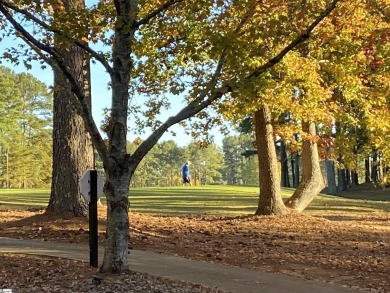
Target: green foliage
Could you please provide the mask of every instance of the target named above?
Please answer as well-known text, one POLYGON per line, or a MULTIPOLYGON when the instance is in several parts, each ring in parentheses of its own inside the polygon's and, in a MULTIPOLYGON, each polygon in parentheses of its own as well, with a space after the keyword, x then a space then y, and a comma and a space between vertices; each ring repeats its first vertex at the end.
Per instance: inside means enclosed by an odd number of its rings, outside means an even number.
POLYGON ((230 136, 226 137, 223 141, 224 163, 225 167, 223 171, 223 177, 225 181, 229 184, 248 185, 258 185, 259 176, 258 167, 258 160, 257 156, 247 157, 243 156, 243 153, 248 150, 252 150, 254 147, 254 137, 250 135, 242 135, 238 136, 230 136))
MULTIPOLYGON (((223 167, 223 155, 220 149, 216 145, 211 144, 204 148, 195 143, 191 143, 183 147, 179 147, 174 141, 170 140, 156 144, 140 163, 132 179, 132 186, 138 187, 149 186, 176 186, 182 184, 182 177, 181 170, 182 166, 185 162, 190 161, 190 167, 191 177, 193 185, 199 185, 219 183, 222 176, 220 173, 223 167)), ((128 144, 128 150, 131 154, 141 141, 137 140, 128 144)))
POLYGON ((51 171, 51 122, 52 98, 46 86, 31 75, 23 73, 17 74, 6 68, 0 66, 0 113, 0 145, 1 149, 0 156, 0 182, 3 187, 35 187, 46 186, 50 185, 51 171))

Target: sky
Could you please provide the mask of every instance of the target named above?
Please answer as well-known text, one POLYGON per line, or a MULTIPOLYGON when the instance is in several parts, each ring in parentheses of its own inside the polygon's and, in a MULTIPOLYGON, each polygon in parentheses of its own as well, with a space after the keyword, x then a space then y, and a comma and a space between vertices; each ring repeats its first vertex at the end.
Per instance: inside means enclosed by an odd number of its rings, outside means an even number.
MULTIPOLYGON (((110 108, 111 102, 111 92, 108 88, 109 76, 105 71, 105 69, 98 63, 91 65, 91 77, 92 99, 92 111, 95 122, 99 129, 102 119, 103 121, 103 110, 106 108, 110 108)), ((16 65, 1 59, 1 65, 11 68, 16 73, 26 72, 31 74, 36 78, 49 86, 53 84, 53 73, 49 65, 46 69, 42 69, 38 63, 34 63, 31 69, 27 70, 23 64, 16 65)), ((169 129, 176 133, 176 136, 173 136, 168 132, 164 134, 160 141, 173 139, 179 146, 184 146, 190 143, 191 139, 190 135, 186 134, 183 128, 178 126, 174 126, 169 129)), ((172 105, 172 109, 163 113, 161 117, 163 121, 171 115, 176 114, 184 105, 184 101, 179 103, 175 101, 172 105)), ((18 42, 16 39, 6 38, 0 41, 0 55, 7 48, 16 46, 18 42)), ((214 138, 214 141, 217 145, 222 146, 223 137, 218 129, 211 130, 211 134, 214 138)), ((131 133, 128 133, 128 140, 130 141, 138 136, 131 133)), ((142 139, 146 139, 150 132, 140 136, 142 139)), ((176 99, 179 97, 175 96, 171 97, 176 99)))

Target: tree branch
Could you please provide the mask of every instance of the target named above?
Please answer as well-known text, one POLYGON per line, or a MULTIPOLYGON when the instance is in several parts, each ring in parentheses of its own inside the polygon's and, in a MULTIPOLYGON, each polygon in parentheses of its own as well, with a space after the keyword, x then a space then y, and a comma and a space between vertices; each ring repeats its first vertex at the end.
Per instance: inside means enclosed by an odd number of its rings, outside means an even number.
POLYGON ((133 24, 132 28, 134 29, 138 29, 139 27, 148 23, 151 19, 155 17, 159 14, 166 10, 170 7, 177 3, 183 2, 185 0, 168 0, 168 1, 164 3, 159 7, 155 10, 151 12, 143 18, 133 24))
POLYGON ((90 130, 91 136, 95 146, 98 151, 101 158, 105 166, 108 167, 112 164, 108 156, 106 147, 98 129, 93 119, 91 110, 87 102, 90 97, 86 97, 82 89, 78 84, 74 77, 63 62, 62 58, 55 49, 49 46, 45 45, 41 43, 37 40, 29 33, 12 17, 8 11, 4 6, 2 0, 0 0, 0 11, 6 18, 11 24, 15 30, 22 34, 27 41, 27 43, 33 44, 35 48, 32 49, 38 49, 47 53, 52 57, 58 67, 63 73, 71 85, 71 89, 78 99, 82 108, 84 120, 87 126, 90 130))
POLYGON ((373 5, 376 10, 381 14, 383 19, 387 22, 389 22, 390 18, 390 15, 388 11, 386 11, 386 8, 381 6, 376 0, 369 0, 368 2, 373 5))
POLYGON ((254 77, 257 77, 276 64, 290 51, 296 47, 299 44, 303 42, 310 37, 310 34, 319 23, 334 10, 339 0, 333 0, 323 12, 314 20, 302 34, 297 37, 278 54, 263 65, 256 69, 245 78, 245 80, 249 80, 254 77))
MULTIPOLYGON (((155 130, 139 147, 129 159, 130 159, 137 164, 142 160, 136 158, 143 158, 170 126, 195 115, 210 105, 213 101, 222 97, 224 93, 221 92, 217 93, 214 99, 205 99, 209 93, 214 91, 222 71, 224 63, 225 64, 229 47, 228 42, 222 50, 215 70, 208 83, 208 89, 205 89, 197 98, 192 101, 176 115, 168 118, 168 120, 155 130)), ((246 22, 253 14, 255 5, 251 5, 246 13, 245 13, 234 31, 234 35, 238 35, 246 22)))
MULTIPOLYGON (((169 128, 174 125, 199 113, 214 102, 218 100, 226 94, 238 88, 236 86, 226 83, 218 89, 214 90, 219 76, 222 69, 222 60, 225 58, 226 52, 226 46, 222 51, 216 71, 210 79, 211 87, 200 95, 181 110, 178 114, 170 117, 147 138, 134 153, 129 159, 138 162, 137 158, 142 158, 154 145, 169 128), (205 99, 208 95, 210 98, 205 99)), ((263 65, 257 68, 251 73, 243 79, 244 83, 249 82, 251 79, 259 76, 267 70, 282 60, 285 55, 299 44, 309 38, 312 31, 322 20, 334 10, 339 0, 333 0, 331 4, 309 25, 305 32, 297 37, 274 57, 263 65)), ((244 17, 235 31, 238 33, 243 24, 241 24, 242 21, 246 21, 244 17)))
POLYGON ((90 54, 94 58, 101 63, 106 70, 111 76, 113 74, 113 70, 109 63, 105 59, 102 55, 98 53, 84 43, 74 39, 66 35, 60 30, 53 29, 46 23, 39 19, 35 16, 29 12, 14 5, 4 0, 0 0, 1 4, 10 9, 23 15, 30 20, 39 25, 48 31, 52 32, 65 38, 84 50, 90 54))

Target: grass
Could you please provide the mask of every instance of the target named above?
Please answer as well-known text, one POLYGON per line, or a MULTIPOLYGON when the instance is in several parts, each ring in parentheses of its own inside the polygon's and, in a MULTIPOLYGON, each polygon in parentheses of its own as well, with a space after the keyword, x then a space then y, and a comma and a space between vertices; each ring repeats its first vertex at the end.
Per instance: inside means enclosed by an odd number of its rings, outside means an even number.
MULTIPOLYGON (((130 194, 130 210, 141 213, 162 214, 206 214, 233 215, 252 214, 256 211, 258 199, 258 188, 246 186, 219 186, 181 187, 152 188, 139 188, 131 189, 130 194)), ((330 210, 334 213, 344 214, 350 212, 390 211, 390 195, 381 195, 373 200, 364 199, 358 192, 349 194, 350 198, 322 195, 317 196, 305 212, 312 214, 322 214, 330 210)), ((17 209, 40 208, 47 206, 50 194, 50 190, 44 189, 0 189, 0 210, 9 209, 17 209)), ((292 194, 293 189, 283 188, 282 195, 285 199, 292 194)), ((103 197, 101 202, 105 203, 105 198, 103 197)))

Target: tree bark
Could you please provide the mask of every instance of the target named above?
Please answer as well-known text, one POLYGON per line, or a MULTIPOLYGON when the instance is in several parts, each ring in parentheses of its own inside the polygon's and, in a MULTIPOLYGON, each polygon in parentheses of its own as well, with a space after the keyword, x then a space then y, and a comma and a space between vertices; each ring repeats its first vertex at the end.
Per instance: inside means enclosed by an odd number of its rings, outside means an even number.
POLYGON ((333 161, 326 158, 325 161, 327 177, 327 192, 325 192, 329 195, 337 195, 337 191, 336 178, 334 162, 333 161))
POLYGON ((379 181, 378 166, 378 157, 377 150, 374 150, 373 155, 372 166, 371 175, 371 179, 373 182, 377 182, 379 181))
POLYGON ((369 158, 368 156, 365 160, 365 183, 369 183, 371 181, 370 178, 370 167, 369 158))
POLYGON ((286 151, 286 147, 283 141, 281 141, 280 148, 280 152, 281 170, 281 186, 284 187, 290 187, 289 177, 288 160, 286 151))
POLYGON ((355 171, 351 171, 351 180, 352 186, 358 186, 359 184, 359 176, 357 172, 355 171))
POLYGON ((259 171, 259 178, 260 192, 258 206, 256 213, 256 215, 281 215, 286 214, 289 212, 282 200, 280 189, 280 177, 278 173, 278 167, 273 129, 271 122, 271 114, 270 109, 266 106, 265 106, 254 113, 254 122, 256 138, 256 143, 258 151, 259 171))
POLYGON ((286 201, 286 206, 291 208, 299 212, 303 211, 321 190, 326 186, 321 172, 319 160, 318 149, 316 141, 316 133, 315 124, 312 122, 302 122, 302 128, 309 136, 309 138, 303 141, 302 150, 302 162, 303 166, 301 183, 291 197, 286 201))
POLYGON ((299 184, 300 180, 300 171, 299 162, 300 162, 299 158, 299 154, 300 153, 296 152, 291 155, 291 163, 293 182, 293 188, 297 188, 299 184))
POLYGON ((129 236, 129 218, 128 214, 129 208, 129 200, 128 200, 130 180, 131 176, 129 173, 128 168, 118 167, 107 172, 108 176, 104 189, 107 200, 107 223, 106 232, 105 251, 102 265, 100 269, 101 272, 120 273, 127 267, 127 260, 129 236))
MULTIPOLYGON (((338 192, 346 191, 347 189, 346 172, 344 171, 346 171, 344 167, 338 169, 338 192)), ((340 165, 343 163, 343 158, 342 160, 341 154, 338 158, 338 161, 340 165)))
MULTIPOLYGON (((49 203, 45 213, 60 216, 81 216, 86 215, 88 205, 79 192, 79 180, 85 171, 94 167, 94 155, 91 137, 83 119, 80 105, 74 93, 72 92, 68 82, 59 69, 53 66, 54 76, 53 113, 53 161, 51 193, 49 203)), ((90 97, 90 87, 89 64, 87 64, 85 53, 82 49, 72 46, 65 48, 63 44, 58 44, 57 49, 64 57, 64 61, 73 74, 82 89, 84 89, 86 96, 90 97)), ((83 1, 68 0, 63 2, 67 12, 71 8, 80 7, 84 5, 83 1)), ((89 106, 91 102, 89 99, 89 106)))

